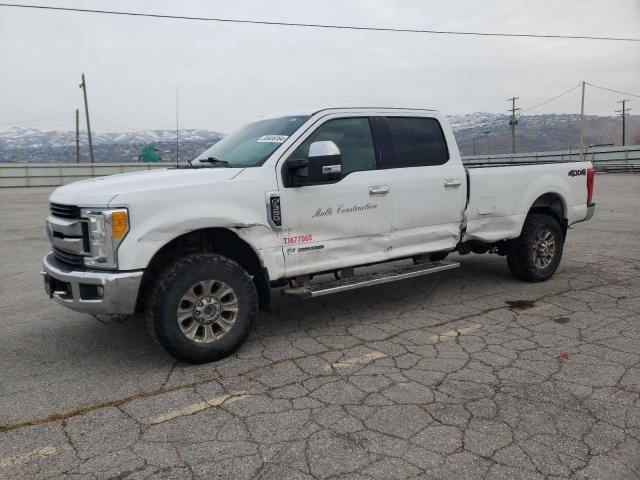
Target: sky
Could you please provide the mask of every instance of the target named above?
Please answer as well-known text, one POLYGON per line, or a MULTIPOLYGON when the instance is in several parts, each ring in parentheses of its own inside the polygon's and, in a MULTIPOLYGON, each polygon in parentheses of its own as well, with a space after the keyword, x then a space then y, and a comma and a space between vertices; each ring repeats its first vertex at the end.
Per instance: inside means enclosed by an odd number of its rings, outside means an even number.
MULTIPOLYGON (((303 112, 327 106, 390 106, 438 109, 449 115, 482 111, 507 114, 510 96, 518 96, 518 106, 527 109, 584 81, 622 91, 640 94, 640 43, 581 40, 485 37, 333 30, 128 17, 9 8, 0 8, 0 127, 21 126, 50 130, 74 130, 75 108, 79 108, 84 126, 82 91, 78 87, 82 71, 86 76, 92 129, 105 132, 176 128, 176 88, 178 92, 180 128, 201 128, 228 133, 244 123, 266 115, 303 112)), ((492 32, 640 37, 640 0, 385 0, 218 0, 183 0, 179 2, 164 0, 34 0, 23 3, 178 15, 385 27, 492 32)), ((614 115, 621 95, 587 87, 585 105, 587 114, 614 115)), ((580 89, 528 113, 580 113, 580 89)), ((630 107, 640 114, 640 98, 631 97, 630 107)))

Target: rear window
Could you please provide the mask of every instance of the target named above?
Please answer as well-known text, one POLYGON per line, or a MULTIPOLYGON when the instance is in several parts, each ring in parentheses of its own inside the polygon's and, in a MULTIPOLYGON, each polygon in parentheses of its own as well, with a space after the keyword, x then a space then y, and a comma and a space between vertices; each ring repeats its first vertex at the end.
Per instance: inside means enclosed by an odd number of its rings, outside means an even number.
POLYGON ((449 159, 449 154, 443 131, 438 121, 432 118, 404 117, 387 117, 393 148, 393 156, 390 168, 399 168, 441 165, 446 163, 449 159))

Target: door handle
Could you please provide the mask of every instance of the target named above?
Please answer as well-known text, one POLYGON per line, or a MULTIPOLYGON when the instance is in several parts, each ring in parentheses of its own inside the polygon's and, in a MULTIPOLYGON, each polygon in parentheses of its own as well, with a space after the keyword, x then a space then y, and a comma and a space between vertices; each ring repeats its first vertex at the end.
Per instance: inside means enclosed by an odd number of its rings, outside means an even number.
POLYGON ((390 191, 389 187, 385 185, 380 185, 382 186, 373 186, 369 187, 369 191, 370 195, 386 195, 390 191))
POLYGON ((457 188, 461 186, 462 182, 461 180, 457 179, 446 179, 444 183, 445 188, 457 188))

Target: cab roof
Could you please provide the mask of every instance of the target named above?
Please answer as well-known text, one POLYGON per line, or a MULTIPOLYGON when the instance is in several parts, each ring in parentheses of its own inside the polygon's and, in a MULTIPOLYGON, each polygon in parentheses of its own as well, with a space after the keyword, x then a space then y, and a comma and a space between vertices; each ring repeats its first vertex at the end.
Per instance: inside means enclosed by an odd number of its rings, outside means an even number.
POLYGON ((312 116, 318 113, 329 111, 338 111, 365 110, 386 111, 395 112, 399 111, 430 112, 438 112, 437 110, 431 109, 418 108, 396 107, 371 107, 354 106, 350 107, 329 107, 316 110, 311 113, 312 116))

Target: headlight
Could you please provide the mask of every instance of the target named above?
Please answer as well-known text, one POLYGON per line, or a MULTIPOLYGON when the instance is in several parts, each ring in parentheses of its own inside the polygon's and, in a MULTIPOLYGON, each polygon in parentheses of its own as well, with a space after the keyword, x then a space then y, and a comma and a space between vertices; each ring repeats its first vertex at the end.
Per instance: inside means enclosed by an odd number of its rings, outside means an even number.
POLYGON ((82 209, 81 216, 88 221, 88 227, 90 251, 90 256, 84 258, 84 263, 88 266, 102 268, 117 268, 117 249, 129 230, 128 213, 126 209, 82 209))

